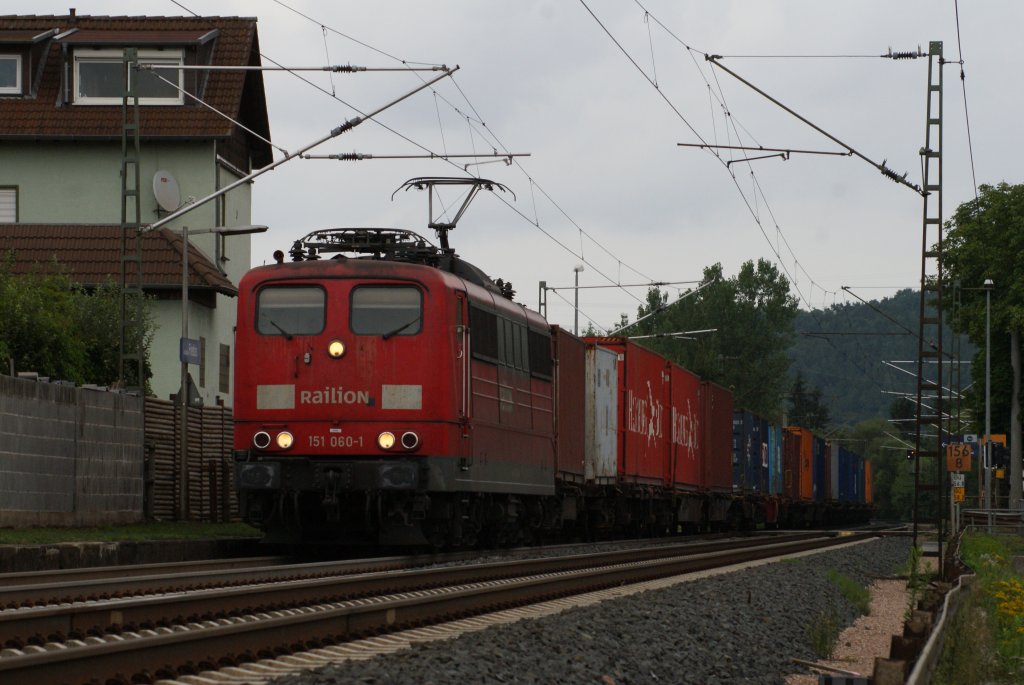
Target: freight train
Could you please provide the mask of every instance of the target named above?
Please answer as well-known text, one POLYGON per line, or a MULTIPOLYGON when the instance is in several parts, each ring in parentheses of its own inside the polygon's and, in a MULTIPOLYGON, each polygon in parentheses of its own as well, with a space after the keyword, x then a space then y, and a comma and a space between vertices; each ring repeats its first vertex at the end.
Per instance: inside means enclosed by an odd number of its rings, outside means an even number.
POLYGON ((548 540, 652 535, 731 528, 822 525, 865 521, 870 514, 870 463, 802 428, 774 426, 746 411, 734 411, 732 392, 690 372, 625 337, 580 339, 512 300, 510 285, 493 281, 446 246, 436 247, 415 233, 397 229, 359 228, 320 230, 295 243, 288 263, 279 252, 276 264, 251 269, 239 284, 234 397, 236 478, 242 519, 263 530, 269 542, 410 545, 444 548, 505 545, 548 540))

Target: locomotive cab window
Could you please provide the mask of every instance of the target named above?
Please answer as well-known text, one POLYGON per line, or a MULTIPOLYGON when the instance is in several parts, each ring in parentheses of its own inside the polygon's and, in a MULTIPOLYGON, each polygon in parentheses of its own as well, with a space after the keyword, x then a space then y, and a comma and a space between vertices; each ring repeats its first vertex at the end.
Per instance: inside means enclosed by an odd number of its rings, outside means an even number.
POLYGON ((351 296, 350 325, 352 332, 359 335, 410 336, 418 334, 422 329, 422 294, 418 288, 411 286, 360 286, 353 289, 351 296))
POLYGON ((290 337, 296 335, 316 335, 324 329, 325 317, 325 293, 322 288, 315 286, 267 286, 259 291, 257 301, 257 331, 262 334, 290 337))

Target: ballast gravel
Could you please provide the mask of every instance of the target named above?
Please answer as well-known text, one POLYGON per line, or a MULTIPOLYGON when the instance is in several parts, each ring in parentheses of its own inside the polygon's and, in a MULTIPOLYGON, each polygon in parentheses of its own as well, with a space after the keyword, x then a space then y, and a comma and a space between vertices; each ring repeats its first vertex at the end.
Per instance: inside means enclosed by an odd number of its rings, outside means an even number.
POLYGON ((274 680, 274 685, 347 685, 499 683, 593 683, 604 685, 667 683, 721 684, 726 683, 783 683, 787 674, 801 671, 791 659, 818 660, 813 647, 813 633, 830 621, 838 631, 855 621, 856 613, 827 574, 832 569, 868 587, 875 578, 894 574, 909 556, 909 541, 904 538, 885 538, 845 548, 695 580, 537 619, 496 626, 450 640, 432 642, 366 661, 340 663, 274 680))

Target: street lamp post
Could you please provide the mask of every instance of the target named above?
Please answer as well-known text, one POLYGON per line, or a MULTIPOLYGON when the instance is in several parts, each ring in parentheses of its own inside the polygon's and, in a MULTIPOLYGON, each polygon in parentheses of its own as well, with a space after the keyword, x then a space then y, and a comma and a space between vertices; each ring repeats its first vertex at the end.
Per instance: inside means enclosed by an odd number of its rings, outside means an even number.
POLYGON ((579 322, 579 273, 585 270, 583 264, 579 264, 574 267, 575 282, 574 289, 574 336, 579 334, 578 326, 579 322))
POLYGON ((182 325, 181 339, 179 345, 179 356, 181 364, 181 383, 179 394, 181 436, 179 484, 179 520, 188 520, 188 409, 189 403, 188 394, 188 371, 189 359, 195 357, 188 338, 189 304, 189 282, 188 277, 189 235, 206 234, 210 233, 227 236, 261 233, 269 230, 267 226, 244 225, 235 227, 217 227, 189 232, 187 225, 181 228, 182 244, 182 325))
MULTIPOLYGON (((983 446, 984 453, 983 464, 985 471, 985 509, 991 509, 992 496, 991 489, 992 485, 991 470, 991 412, 990 389, 991 362, 990 331, 990 295, 995 283, 989 278, 984 281, 983 288, 986 293, 986 336, 985 371, 985 438, 983 446)), ((991 518, 988 525, 991 526, 991 518)))

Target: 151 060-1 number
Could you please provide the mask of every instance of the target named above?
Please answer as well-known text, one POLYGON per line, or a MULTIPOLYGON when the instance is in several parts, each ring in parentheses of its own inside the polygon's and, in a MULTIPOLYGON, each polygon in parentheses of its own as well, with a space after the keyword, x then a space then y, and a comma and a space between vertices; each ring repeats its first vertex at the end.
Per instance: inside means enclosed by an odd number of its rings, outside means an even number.
POLYGON ((332 435, 328 436, 318 435, 308 435, 309 447, 320 448, 326 447, 335 448, 350 448, 363 446, 363 440, 362 436, 354 436, 332 435))

